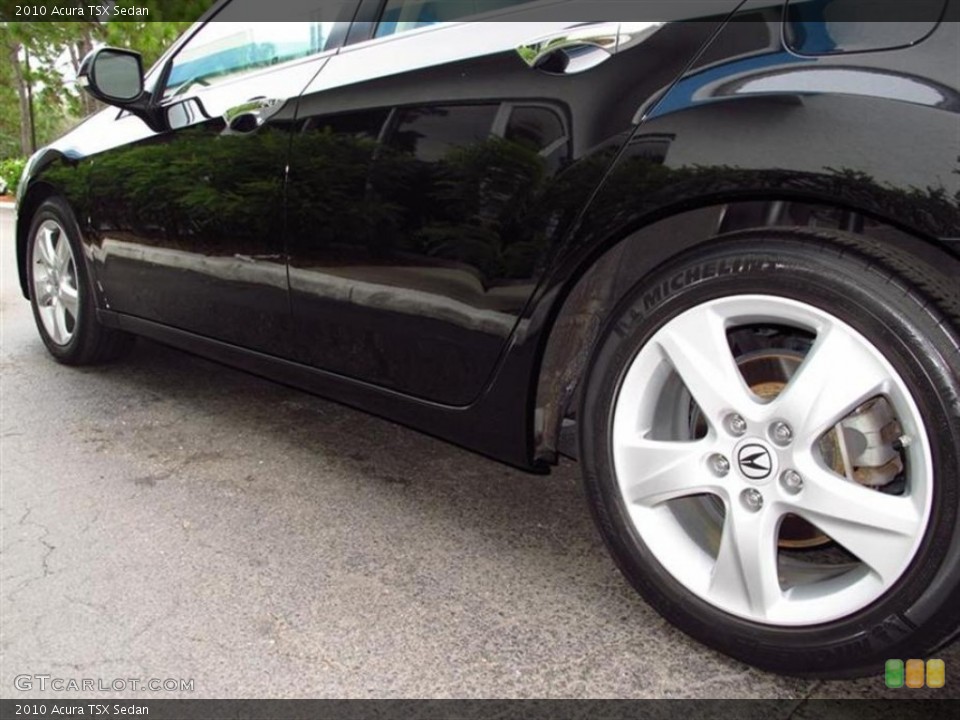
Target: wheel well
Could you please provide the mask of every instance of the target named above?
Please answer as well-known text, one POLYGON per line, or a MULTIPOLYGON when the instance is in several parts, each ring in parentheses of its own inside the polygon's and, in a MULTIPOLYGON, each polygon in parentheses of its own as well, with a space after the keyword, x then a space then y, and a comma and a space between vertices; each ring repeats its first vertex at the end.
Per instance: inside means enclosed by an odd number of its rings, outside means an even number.
POLYGON ((53 186, 43 183, 38 183, 29 188, 19 205, 17 213, 16 244, 17 261, 20 285, 24 298, 29 299, 29 289, 27 280, 26 261, 27 237, 33 217, 40 205, 49 198, 57 194, 53 186))
POLYGON ((807 229, 839 230, 860 235, 879 245, 895 246, 925 264, 952 278, 960 277, 960 260, 929 241, 881 221, 843 208, 814 203, 763 200, 745 201, 708 207, 672 216, 648 226, 624 238, 579 272, 551 327, 541 359, 534 417, 534 460, 544 463, 556 463, 559 453, 576 458, 576 429, 574 413, 579 388, 595 344, 610 314, 624 296, 640 281, 673 257, 728 233, 753 229, 795 227, 807 229))

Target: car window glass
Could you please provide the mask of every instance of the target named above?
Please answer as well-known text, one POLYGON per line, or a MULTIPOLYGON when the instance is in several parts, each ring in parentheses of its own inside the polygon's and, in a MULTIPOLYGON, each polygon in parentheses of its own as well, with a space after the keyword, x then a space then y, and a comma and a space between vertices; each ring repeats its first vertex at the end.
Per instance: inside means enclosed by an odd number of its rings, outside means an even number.
POLYGON ((499 105, 465 105, 463 106, 421 107, 401 110, 391 143, 394 147, 411 154, 421 161, 434 162, 444 160, 450 151, 471 143, 481 142, 490 136, 493 124, 499 105))
POLYGON ((543 107, 515 107, 512 113, 504 135, 506 140, 536 151, 546 162, 546 168, 551 174, 557 172, 569 159, 569 142, 563 121, 554 110, 543 107))
POLYGON ((526 3, 532 0, 388 0, 376 30, 376 38, 407 31, 441 22, 452 22, 526 3))
POLYGON ((565 136, 565 132, 562 120, 556 113, 549 109, 538 107, 518 107, 513 111, 505 136, 510 141, 529 145, 539 151, 546 149, 565 136))
POLYGON ((335 25, 349 19, 348 15, 355 7, 355 1, 300 3, 296 11, 284 13, 285 22, 256 22, 245 18, 257 17, 252 10, 259 4, 253 0, 235 0, 196 33, 174 58, 164 91, 164 97, 183 93, 194 87, 204 87, 230 79, 244 73, 323 52, 331 42, 335 25))

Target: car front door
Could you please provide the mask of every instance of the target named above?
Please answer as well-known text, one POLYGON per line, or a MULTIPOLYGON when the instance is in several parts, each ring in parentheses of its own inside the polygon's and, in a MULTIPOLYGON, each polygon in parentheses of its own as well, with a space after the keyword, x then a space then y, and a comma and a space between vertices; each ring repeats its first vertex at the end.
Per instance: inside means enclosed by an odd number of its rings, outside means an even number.
POLYGON ((218 340, 282 356, 289 356, 290 315, 284 235, 283 197, 288 149, 297 97, 336 51, 357 2, 299 2, 296 11, 286 7, 283 22, 262 22, 264 10, 256 0, 232 0, 201 28, 176 52, 162 72, 155 92, 162 109, 163 132, 103 154, 93 161, 98 181, 91 184, 103 198, 95 213, 101 236, 98 276, 111 310, 218 340))
POLYGON ((669 85, 717 24, 662 33, 662 22, 526 22, 524 13, 533 5, 517 0, 448 3, 432 0, 389 0, 363 5, 347 44, 307 88, 300 102, 289 175, 290 280, 296 358, 316 367, 445 405, 466 406, 478 398, 495 370, 544 269, 548 257, 635 126, 644 102, 669 85), (478 8, 496 11, 491 15, 463 18, 478 8), (366 7, 376 7, 375 15, 363 16, 366 7))

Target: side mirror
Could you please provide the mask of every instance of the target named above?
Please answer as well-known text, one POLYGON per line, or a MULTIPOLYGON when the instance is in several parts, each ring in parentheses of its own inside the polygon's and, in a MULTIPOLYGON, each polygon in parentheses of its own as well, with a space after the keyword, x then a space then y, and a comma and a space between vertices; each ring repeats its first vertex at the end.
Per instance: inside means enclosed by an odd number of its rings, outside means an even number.
POLYGON ((143 102, 144 86, 141 54, 129 50, 104 47, 97 49, 88 54, 82 63, 78 75, 79 81, 93 97, 108 104, 133 110, 143 102))

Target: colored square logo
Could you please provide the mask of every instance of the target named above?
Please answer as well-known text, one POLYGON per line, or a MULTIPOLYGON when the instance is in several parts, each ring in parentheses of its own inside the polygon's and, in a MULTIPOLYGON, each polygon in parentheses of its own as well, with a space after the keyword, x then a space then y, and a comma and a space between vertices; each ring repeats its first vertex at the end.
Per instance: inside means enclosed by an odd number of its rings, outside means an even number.
POLYGON ((927 661, 926 668, 926 683, 929 688, 942 688, 945 684, 945 664, 943 660, 937 659, 932 659, 927 661))
POLYGON ((885 679, 886 687, 895 689, 902 688, 905 681, 904 664, 902 660, 896 659, 891 659, 886 661, 885 668, 885 679))
POLYGON ((908 688, 921 688, 924 686, 925 664, 921 659, 910 659, 906 661, 905 672, 906 678, 905 683, 908 688))

